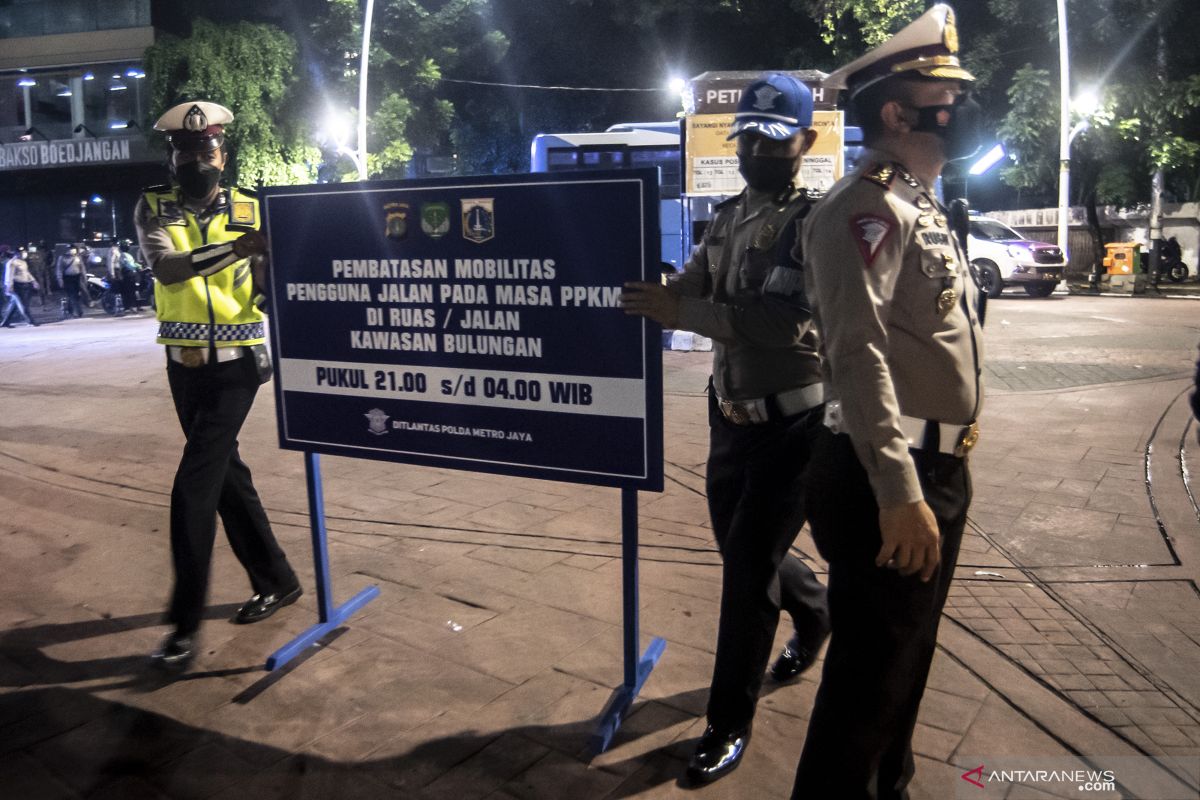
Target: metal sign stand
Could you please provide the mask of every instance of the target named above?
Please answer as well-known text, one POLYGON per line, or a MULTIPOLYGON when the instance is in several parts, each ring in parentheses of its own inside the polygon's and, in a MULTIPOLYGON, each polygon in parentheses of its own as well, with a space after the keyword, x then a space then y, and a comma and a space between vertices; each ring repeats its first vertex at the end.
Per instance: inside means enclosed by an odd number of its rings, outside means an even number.
POLYGON ((340 607, 334 608, 333 604, 319 458, 318 453, 304 452, 316 585, 318 598, 319 622, 272 654, 266 662, 265 669, 271 671, 278 669, 335 628, 362 607, 379 595, 378 587, 373 585, 363 589, 340 607))
POLYGON ((666 643, 662 637, 654 637, 643 655, 639 658, 638 537, 637 489, 621 488, 622 521, 622 562, 624 647, 624 681, 601 713, 600 722, 591 740, 591 749, 596 755, 606 750, 640 690, 664 652, 666 643))

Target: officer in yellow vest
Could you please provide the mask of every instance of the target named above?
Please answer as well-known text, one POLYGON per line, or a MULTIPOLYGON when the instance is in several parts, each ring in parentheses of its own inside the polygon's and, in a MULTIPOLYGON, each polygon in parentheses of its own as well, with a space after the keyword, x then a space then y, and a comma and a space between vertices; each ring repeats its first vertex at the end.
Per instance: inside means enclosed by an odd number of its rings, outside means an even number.
POLYGON ((222 188, 219 182, 227 157, 223 130, 234 117, 226 107, 201 101, 176 104, 157 121, 154 129, 166 132, 170 146, 171 184, 146 188, 134 213, 141 249, 155 276, 159 343, 166 346, 168 382, 187 442, 172 487, 170 526, 175 585, 166 620, 175 627, 153 657, 157 664, 178 671, 190 664, 206 598, 216 519, 219 514, 233 550, 248 573, 254 594, 235 615, 234 622, 249 623, 264 619, 302 595, 298 580, 276 541, 246 464, 239 457, 237 438, 260 384, 269 378, 270 364, 265 348, 264 317, 258 305, 265 276, 266 241, 259 232, 260 206, 252 190, 222 188))

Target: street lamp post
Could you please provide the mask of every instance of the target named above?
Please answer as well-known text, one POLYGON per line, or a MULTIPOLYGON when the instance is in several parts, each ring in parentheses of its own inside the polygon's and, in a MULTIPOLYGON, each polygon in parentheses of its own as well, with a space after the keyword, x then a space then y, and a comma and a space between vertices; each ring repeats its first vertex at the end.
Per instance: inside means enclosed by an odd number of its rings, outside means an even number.
POLYGON ((366 0, 364 16, 359 88, 359 92, 357 136, 357 156, 354 160, 357 167, 359 180, 365 181, 367 177, 367 166, 366 162, 367 146, 366 142, 367 124, 367 93, 370 39, 372 23, 374 0, 366 0))
POLYGON ((1069 204, 1071 128, 1070 121, 1070 93, 1066 6, 1066 0, 1057 0, 1060 73, 1060 148, 1059 156, 1060 166, 1059 174, 1058 220, 1058 244, 1063 253, 1064 261, 1068 259, 1068 226, 1069 204))

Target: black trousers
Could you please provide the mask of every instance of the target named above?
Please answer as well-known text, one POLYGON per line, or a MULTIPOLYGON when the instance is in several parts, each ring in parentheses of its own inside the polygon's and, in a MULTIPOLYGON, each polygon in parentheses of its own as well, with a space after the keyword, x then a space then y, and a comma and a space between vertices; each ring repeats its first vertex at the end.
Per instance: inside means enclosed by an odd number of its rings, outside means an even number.
POLYGON ((791 616, 801 647, 819 648, 830 627, 824 587, 810 569, 787 552, 805 521, 804 474, 812 441, 822 430, 823 406, 796 416, 754 425, 737 426, 723 417, 710 390, 710 450, 707 468, 707 497, 714 534, 723 561, 722 590, 715 664, 707 711, 708 723, 719 730, 730 731, 750 724, 770 656, 781 607, 791 616))
POLYGON ((170 530, 175 586, 166 619, 184 636, 198 630, 205 603, 218 513, 235 555, 247 571, 254 593, 266 594, 289 590, 298 582, 273 534, 265 511, 253 485, 250 470, 239 456, 237 438, 260 384, 253 357, 248 357, 191 368, 168 360, 168 378, 176 410, 187 440, 172 488, 170 530))
POLYGON ((82 287, 79 275, 65 275, 63 279, 65 298, 67 302, 67 312, 68 316, 82 317, 83 313, 82 287))
POLYGON ((809 520, 818 549, 829 564, 828 590, 832 632, 792 798, 836 797, 845 800, 905 798, 914 769, 911 740, 935 647, 939 621, 954 570, 971 497, 971 486, 966 460, 936 453, 912 452, 924 496, 937 521, 941 538, 941 565, 928 583, 884 567, 876 567, 874 561, 881 546, 877 503, 848 435, 826 436, 817 443, 810 465, 809 520))

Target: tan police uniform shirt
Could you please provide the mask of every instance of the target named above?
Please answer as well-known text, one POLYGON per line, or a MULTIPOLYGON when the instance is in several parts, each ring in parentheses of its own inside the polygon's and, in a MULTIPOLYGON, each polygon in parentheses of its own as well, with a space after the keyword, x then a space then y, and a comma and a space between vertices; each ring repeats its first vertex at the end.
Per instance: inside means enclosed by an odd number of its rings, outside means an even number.
POLYGON ((668 284, 680 297, 678 327, 714 339, 713 380, 718 397, 729 400, 750 400, 821 382, 817 340, 801 274, 796 264, 779 264, 779 240, 786 225, 796 224, 799 211, 808 202, 803 192, 795 192, 783 206, 774 202, 773 195, 748 189, 736 199, 718 206, 718 211, 701 244, 695 248, 683 272, 668 284))
POLYGON ((828 398, 835 401, 833 425, 849 434, 881 508, 916 501, 923 497, 905 435, 900 430, 899 415, 960 425, 974 422, 981 408, 982 335, 976 312, 976 289, 961 248, 934 193, 884 153, 868 152, 855 172, 839 181, 811 212, 804 227, 805 279, 822 339, 828 398))

